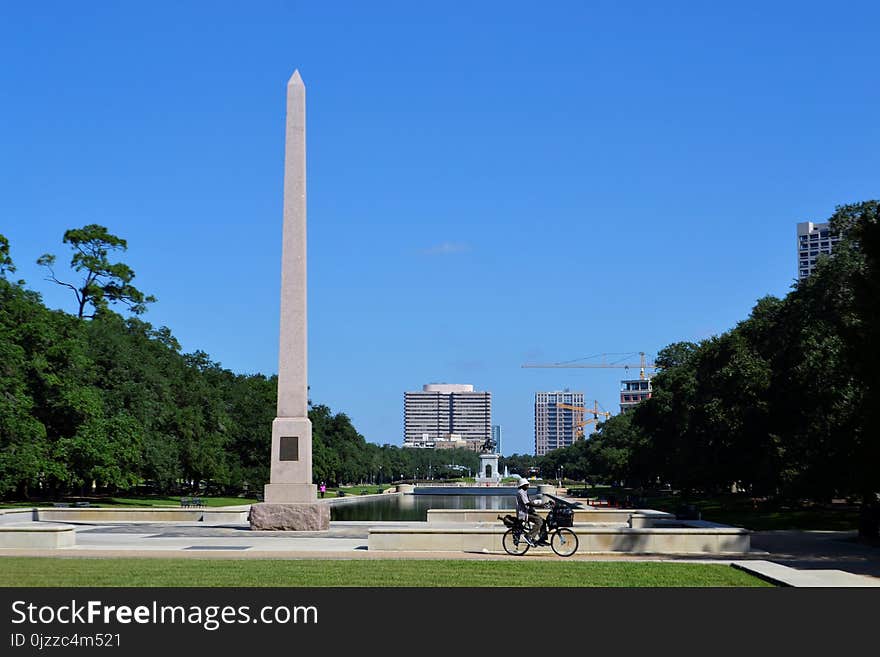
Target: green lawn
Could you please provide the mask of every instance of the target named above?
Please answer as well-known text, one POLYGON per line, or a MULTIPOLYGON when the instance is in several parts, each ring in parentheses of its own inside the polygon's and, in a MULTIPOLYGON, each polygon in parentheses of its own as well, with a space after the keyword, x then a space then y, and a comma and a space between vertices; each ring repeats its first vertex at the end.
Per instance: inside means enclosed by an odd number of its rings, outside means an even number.
POLYGON ((326 497, 338 497, 340 492, 343 492, 345 496, 350 496, 366 494, 376 494, 381 493, 385 490, 394 486, 393 484, 385 484, 381 485, 361 485, 347 486, 339 488, 327 488, 326 497))
POLYGON ((278 587, 496 587, 735 587, 770 586, 765 582, 729 566, 714 564, 535 561, 512 558, 508 561, 421 560, 270 560, 94 558, 52 558, 0 557, 0 587, 108 586, 157 587, 228 587, 239 586, 278 587))

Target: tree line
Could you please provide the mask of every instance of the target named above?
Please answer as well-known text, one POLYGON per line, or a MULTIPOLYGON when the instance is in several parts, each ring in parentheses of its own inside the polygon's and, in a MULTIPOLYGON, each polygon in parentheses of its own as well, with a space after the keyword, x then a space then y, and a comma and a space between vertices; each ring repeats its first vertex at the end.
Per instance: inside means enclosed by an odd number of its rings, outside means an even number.
MULTIPOLYGON (((862 512, 861 533, 877 535, 880 524, 880 396, 880 202, 871 201, 839 207, 828 221, 841 238, 831 257, 820 257, 814 274, 797 282, 784 298, 764 297, 733 329, 699 342, 676 342, 659 351, 651 398, 601 424, 590 439, 540 457, 512 454, 500 465, 522 475, 537 469, 543 476, 616 483, 637 488, 671 487, 690 495, 736 490, 755 496, 823 501, 842 496, 860 501, 862 512)), ((68 231, 63 238, 73 251, 70 268, 82 277, 74 283, 56 275, 54 255, 40 257, 53 282, 71 289, 78 305, 75 315, 46 308, 37 292, 8 277, 16 271, 7 239, 0 234, 0 496, 20 498, 90 490, 126 490, 146 484, 159 493, 182 490, 259 491, 268 478, 270 428, 275 409, 276 377, 234 374, 201 351, 185 354, 167 327, 155 328, 140 318, 154 298, 133 287, 134 271, 109 260, 112 252, 125 250, 126 243, 98 225, 68 231), (119 315, 111 307, 124 306, 130 316, 119 315)), ((313 479, 333 484, 452 476, 477 469, 478 455, 462 450, 411 450, 366 442, 346 415, 317 404, 308 411, 314 427, 313 479)))
POLYGON ((758 300, 748 317, 726 332, 698 342, 677 342, 661 350, 656 359, 660 372, 652 379, 653 397, 640 403, 632 412, 610 417, 590 439, 533 460, 545 475, 552 477, 562 468, 567 477, 652 488, 662 484, 684 492, 709 494, 734 490, 757 496, 826 502, 834 498, 848 498, 861 503, 861 533, 877 536, 880 514, 880 266, 880 202, 870 201, 838 207, 828 222, 841 237, 831 256, 820 256, 814 274, 797 282, 784 298, 768 296, 758 300))
MULTIPOLYGON (((271 426, 275 414, 277 377, 231 372, 203 351, 184 353, 168 327, 155 328, 141 317, 156 299, 133 286, 134 270, 113 258, 115 253, 126 251, 127 242, 94 224, 65 232, 63 241, 72 251, 68 276, 56 271, 56 257, 47 253, 37 261, 48 270, 47 280, 70 289, 75 302, 74 314, 47 308, 38 292, 27 288, 25 281, 9 279, 16 270, 8 239, 0 234, 0 497, 14 499, 128 491, 178 492, 259 493, 268 479, 271 426), (113 310, 121 307, 128 317, 113 310)), ((453 476, 478 468, 478 455, 461 449, 435 453, 367 442, 344 413, 334 413, 327 405, 310 405, 309 416, 313 424, 313 477, 330 485, 453 476)))

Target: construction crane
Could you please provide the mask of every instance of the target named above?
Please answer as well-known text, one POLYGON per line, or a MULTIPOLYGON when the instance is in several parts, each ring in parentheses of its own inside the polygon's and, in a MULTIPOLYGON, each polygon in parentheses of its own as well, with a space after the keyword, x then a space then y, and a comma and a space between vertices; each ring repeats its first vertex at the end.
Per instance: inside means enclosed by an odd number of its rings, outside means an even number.
POLYGON ((593 408, 589 408, 570 405, 562 403, 556 403, 556 408, 560 408, 582 413, 591 412, 594 417, 584 420, 575 420, 574 424, 577 430, 576 440, 584 437, 584 427, 589 424, 598 424, 600 415, 607 419, 613 415, 609 412, 605 411, 599 409, 598 401, 594 400, 594 404, 593 408))
POLYGON ((634 355, 635 352, 624 354, 598 354, 602 359, 602 363, 583 363, 577 362, 592 358, 596 358, 598 356, 592 356, 574 360, 548 364, 525 363, 520 367, 525 368, 619 368, 628 369, 638 367, 640 372, 640 380, 646 380, 645 369, 659 369, 659 367, 653 362, 648 362, 645 352, 638 352, 640 356, 640 360, 639 364, 631 363, 607 362, 606 356, 627 356, 634 355))

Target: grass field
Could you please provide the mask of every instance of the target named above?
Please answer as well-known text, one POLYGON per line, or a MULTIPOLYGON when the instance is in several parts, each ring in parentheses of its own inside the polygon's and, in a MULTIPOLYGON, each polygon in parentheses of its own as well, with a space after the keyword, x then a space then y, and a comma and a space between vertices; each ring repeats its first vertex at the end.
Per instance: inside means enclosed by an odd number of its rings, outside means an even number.
POLYGON ((736 587, 769 586, 766 582, 726 565, 710 564, 532 561, 388 560, 271 560, 92 558, 52 558, 0 557, 0 587, 106 586, 159 587, 436 587, 736 587))
POLYGON ((376 494, 381 493, 385 490, 392 487, 392 484, 378 485, 358 485, 339 488, 327 488, 326 497, 337 497, 341 491, 345 496, 349 496, 367 494, 376 494))

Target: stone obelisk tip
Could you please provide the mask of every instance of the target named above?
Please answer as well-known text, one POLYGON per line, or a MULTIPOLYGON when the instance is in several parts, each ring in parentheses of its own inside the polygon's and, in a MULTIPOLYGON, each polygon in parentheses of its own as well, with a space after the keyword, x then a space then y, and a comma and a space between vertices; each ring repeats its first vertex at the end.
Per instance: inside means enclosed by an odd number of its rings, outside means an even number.
POLYGON ((296 85, 300 86, 304 86, 304 83, 297 68, 293 73, 288 82, 288 86, 296 85))

